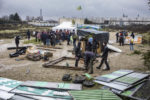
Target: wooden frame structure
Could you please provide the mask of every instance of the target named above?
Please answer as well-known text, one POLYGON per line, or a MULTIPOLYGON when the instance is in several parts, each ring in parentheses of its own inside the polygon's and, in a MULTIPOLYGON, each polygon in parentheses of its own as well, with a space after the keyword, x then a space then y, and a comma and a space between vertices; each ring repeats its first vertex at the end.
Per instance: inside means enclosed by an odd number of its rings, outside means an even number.
POLYGON ((72 66, 56 65, 56 64, 65 60, 75 60, 75 58, 69 57, 64 57, 66 56, 60 58, 47 62, 49 63, 44 63, 42 66, 46 68, 52 68, 63 69, 76 70, 80 70, 78 71, 83 70, 84 70, 84 68, 72 66))

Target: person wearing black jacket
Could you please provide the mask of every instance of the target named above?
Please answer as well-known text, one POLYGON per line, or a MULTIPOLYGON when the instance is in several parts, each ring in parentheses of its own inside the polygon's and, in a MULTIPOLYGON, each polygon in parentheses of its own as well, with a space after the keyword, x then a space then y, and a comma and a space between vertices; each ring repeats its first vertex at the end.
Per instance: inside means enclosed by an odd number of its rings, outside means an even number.
POLYGON ((116 36, 116 43, 118 43, 119 39, 119 33, 117 31, 116 36))
POLYGON ((38 32, 37 30, 35 33, 35 40, 37 43, 38 37, 37 36, 38 32))
POLYGON ((81 41, 79 41, 77 47, 75 49, 75 55, 76 59, 75 63, 75 67, 78 67, 78 63, 81 57, 82 57, 81 54, 81 41))
POLYGON ((134 36, 134 32, 133 33, 132 31, 131 36, 134 40, 135 34, 134 36))
POLYGON ((20 36, 16 36, 15 38, 16 50, 17 53, 19 45, 20 38, 21 40, 20 36))
POLYGON ((92 51, 95 53, 97 53, 97 49, 99 46, 99 45, 98 41, 94 38, 92 47, 92 51))
POLYGON ((99 69, 100 69, 104 62, 105 62, 107 68, 104 70, 110 70, 110 69, 109 65, 107 61, 109 49, 107 46, 107 43, 102 44, 104 45, 104 50, 102 55, 102 59, 100 65, 96 68, 99 69))
POLYGON ((30 40, 30 36, 31 34, 29 30, 27 32, 27 39, 30 40))

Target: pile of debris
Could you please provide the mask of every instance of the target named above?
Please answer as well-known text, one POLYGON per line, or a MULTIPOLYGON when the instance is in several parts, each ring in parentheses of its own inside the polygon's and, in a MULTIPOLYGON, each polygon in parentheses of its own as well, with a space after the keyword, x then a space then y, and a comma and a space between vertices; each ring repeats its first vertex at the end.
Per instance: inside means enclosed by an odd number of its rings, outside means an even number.
POLYGON ((113 92, 118 95, 122 98, 138 100, 150 100, 150 94, 149 96, 150 91, 150 87, 149 82, 150 84, 149 74, 143 73, 135 72, 132 70, 120 70, 116 71, 110 74, 99 76, 95 78, 95 82, 99 84, 103 85, 109 89, 113 92))
POLYGON ((67 81, 71 82, 71 81, 76 84, 81 84, 86 87, 92 87, 96 84, 93 82, 93 79, 89 74, 85 73, 85 75, 77 75, 77 73, 74 77, 69 74, 65 74, 62 78, 62 81, 67 81))
MULTIPOLYGON (((14 57, 18 57, 20 55, 24 55, 22 54, 26 55, 26 58, 33 61, 38 61, 42 59, 45 61, 48 61, 50 56, 51 58, 53 55, 54 54, 46 50, 44 50, 38 49, 34 47, 29 46, 31 47, 27 46, 25 47, 18 47, 21 49, 19 50, 14 53, 9 54, 10 58, 14 57)), ((8 50, 15 49, 17 48, 14 47, 11 47, 7 48, 8 50)))
POLYGON ((39 100, 75 100, 79 99, 80 100, 105 100, 103 99, 107 100, 107 98, 111 98, 111 100, 121 100, 119 97, 112 92, 108 90, 94 90, 82 91, 82 85, 80 84, 61 83, 53 82, 45 82, 33 81, 29 81, 23 82, 9 79, 5 78, 0 78, 0 99, 3 100, 39 100))
POLYGON ((27 47, 21 47, 23 48, 19 48, 21 49, 19 50, 14 53, 10 53, 9 56, 10 58, 15 57, 19 57, 17 56, 22 55, 26 53, 27 47))

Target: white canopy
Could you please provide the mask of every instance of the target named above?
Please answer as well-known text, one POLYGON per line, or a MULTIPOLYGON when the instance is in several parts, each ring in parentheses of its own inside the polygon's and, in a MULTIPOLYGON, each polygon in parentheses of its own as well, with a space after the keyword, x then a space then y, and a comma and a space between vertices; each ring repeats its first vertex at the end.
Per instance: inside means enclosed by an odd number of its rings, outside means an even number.
POLYGON ((71 22, 63 22, 63 23, 57 26, 52 28, 53 31, 60 30, 68 30, 72 31, 76 29, 77 28, 73 26, 71 22))

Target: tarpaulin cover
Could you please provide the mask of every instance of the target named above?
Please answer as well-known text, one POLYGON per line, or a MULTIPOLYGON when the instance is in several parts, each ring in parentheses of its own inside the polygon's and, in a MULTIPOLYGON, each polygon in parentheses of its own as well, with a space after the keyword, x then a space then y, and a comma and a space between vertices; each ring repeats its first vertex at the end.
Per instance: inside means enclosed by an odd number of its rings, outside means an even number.
POLYGON ((81 30, 77 30, 78 37, 79 36, 84 36, 93 35, 91 34, 95 35, 96 40, 101 42, 101 43, 110 41, 109 40, 109 32, 101 31, 99 31, 91 29, 79 29, 81 30))

